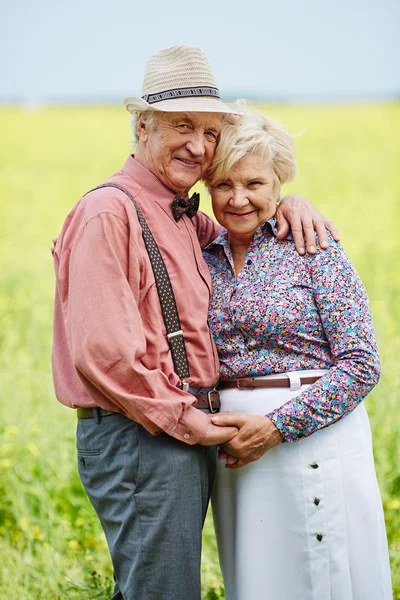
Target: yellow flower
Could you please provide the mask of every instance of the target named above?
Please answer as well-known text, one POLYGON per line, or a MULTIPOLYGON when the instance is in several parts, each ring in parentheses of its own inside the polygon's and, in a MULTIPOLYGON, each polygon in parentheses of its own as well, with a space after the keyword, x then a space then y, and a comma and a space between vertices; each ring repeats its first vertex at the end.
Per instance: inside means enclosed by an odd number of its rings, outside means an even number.
POLYGON ((10 453, 12 449, 12 445, 10 444, 4 444, 0 445, 0 454, 5 455, 10 453))
POLYGON ((44 538, 44 536, 41 531, 39 527, 40 526, 35 525, 32 529, 32 538, 38 541, 42 541, 44 538))
POLYGON ((8 438, 15 437, 19 432, 19 428, 14 425, 11 425, 6 427, 4 433, 4 437, 8 438))
POLYGON ((67 544, 70 549, 74 550, 78 550, 80 546, 79 542, 76 540, 69 540, 67 544))
POLYGON ((29 526, 29 521, 28 517, 24 516, 22 516, 19 521, 20 528, 25 532, 28 530, 29 526))
POLYGON ((39 455, 39 451, 38 447, 34 444, 29 444, 28 447, 29 452, 35 457, 36 457, 39 455))

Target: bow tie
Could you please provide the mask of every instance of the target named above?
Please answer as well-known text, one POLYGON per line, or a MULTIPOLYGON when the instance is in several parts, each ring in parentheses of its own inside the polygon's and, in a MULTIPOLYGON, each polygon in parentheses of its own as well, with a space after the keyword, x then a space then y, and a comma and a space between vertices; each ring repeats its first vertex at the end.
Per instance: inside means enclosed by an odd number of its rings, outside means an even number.
POLYGON ((199 206, 200 197, 199 193, 194 193, 191 197, 187 199, 182 194, 177 194, 174 199, 172 205, 172 211, 175 221, 178 222, 182 217, 185 213, 187 217, 191 218, 198 212, 199 206))

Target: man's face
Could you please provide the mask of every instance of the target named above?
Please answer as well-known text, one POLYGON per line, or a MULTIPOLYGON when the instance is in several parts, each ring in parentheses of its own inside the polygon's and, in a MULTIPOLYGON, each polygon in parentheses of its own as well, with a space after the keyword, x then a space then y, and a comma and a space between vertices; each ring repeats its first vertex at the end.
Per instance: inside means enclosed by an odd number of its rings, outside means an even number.
POLYGON ((175 113, 159 112, 157 116, 157 122, 154 129, 142 124, 139 117, 138 128, 139 141, 138 150, 141 158, 140 162, 168 187, 178 193, 186 194, 195 183, 204 176, 212 161, 221 129, 222 114, 194 112, 186 113, 175 113))

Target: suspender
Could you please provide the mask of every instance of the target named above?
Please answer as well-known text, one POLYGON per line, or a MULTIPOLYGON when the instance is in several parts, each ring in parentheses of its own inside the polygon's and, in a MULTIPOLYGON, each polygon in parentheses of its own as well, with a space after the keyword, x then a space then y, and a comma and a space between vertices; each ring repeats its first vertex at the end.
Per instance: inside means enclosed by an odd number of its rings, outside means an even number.
POLYGON ((189 386, 187 380, 190 374, 187 354, 184 339, 184 335, 182 331, 174 294, 168 272, 155 239, 136 201, 128 191, 116 184, 108 183, 99 186, 89 191, 93 191, 106 187, 110 187, 117 188, 128 196, 132 202, 136 210, 139 222, 141 226, 143 239, 146 247, 154 275, 162 313, 174 366, 174 370, 181 380, 182 387, 186 392, 189 386))

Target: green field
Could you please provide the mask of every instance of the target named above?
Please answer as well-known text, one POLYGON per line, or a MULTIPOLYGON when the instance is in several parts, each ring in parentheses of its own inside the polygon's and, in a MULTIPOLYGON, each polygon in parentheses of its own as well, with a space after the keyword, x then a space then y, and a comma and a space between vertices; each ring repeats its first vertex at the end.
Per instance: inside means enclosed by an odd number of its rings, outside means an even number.
MULTIPOLYGON (((82 194, 120 168, 130 150, 129 116, 121 107, 24 109, 0 108, 1 145, 0 150, 0 366, 0 599, 75 600, 109 599, 111 584, 111 573, 105 542, 95 516, 85 496, 77 474, 74 441, 76 416, 57 402, 53 393, 50 361, 54 278, 50 250, 51 238, 59 232, 65 215, 82 194)), ((376 465, 385 508, 396 600, 400 600, 400 380, 397 359, 400 355, 400 103, 342 107, 298 106, 275 106, 267 109, 297 135, 299 176, 289 189, 305 195, 338 225, 345 247, 364 281, 371 301, 383 366, 382 381, 366 401, 373 429, 376 465)), ((211 521, 207 520, 203 566, 204 600, 223 597, 211 521)), ((203 209, 209 211, 209 201, 202 189, 203 209)))

